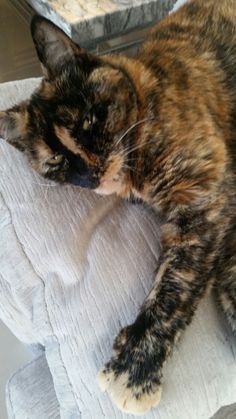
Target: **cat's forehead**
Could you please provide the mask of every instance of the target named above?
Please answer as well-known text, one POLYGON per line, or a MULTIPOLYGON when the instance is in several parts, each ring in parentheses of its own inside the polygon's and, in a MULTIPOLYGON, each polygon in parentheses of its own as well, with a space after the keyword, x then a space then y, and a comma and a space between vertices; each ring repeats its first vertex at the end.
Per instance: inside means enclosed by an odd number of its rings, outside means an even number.
POLYGON ((94 70, 87 76, 81 74, 80 70, 73 69, 73 71, 66 70, 58 77, 54 80, 43 79, 37 93, 37 97, 44 100, 57 105, 60 112, 70 112, 67 108, 75 108, 81 105, 84 109, 84 106, 99 99, 101 100, 111 94, 114 87, 117 88, 121 76, 118 71, 102 67, 94 70))
POLYGON ((97 68, 91 73, 88 79, 88 85, 90 86, 94 93, 95 98, 99 97, 105 100, 110 100, 114 102, 122 95, 125 103, 127 92, 128 94, 130 88, 129 84, 128 79, 123 72, 118 68, 114 68, 108 65, 104 65, 103 67, 97 68))
POLYGON ((108 87, 109 86, 116 86, 124 79, 124 75, 119 68, 114 68, 108 65, 104 65, 104 66, 97 68, 94 69, 91 73, 88 78, 88 82, 92 84, 103 85, 108 87))
POLYGON ((91 101, 91 96, 87 91, 85 95, 85 90, 81 90, 80 85, 71 85, 69 82, 69 78, 67 85, 59 79, 58 81, 43 80, 37 91, 32 96, 30 101, 31 107, 34 111, 34 114, 40 113, 46 115, 44 116, 57 115, 58 119, 62 118, 66 121, 78 120, 82 113, 88 108, 91 101))

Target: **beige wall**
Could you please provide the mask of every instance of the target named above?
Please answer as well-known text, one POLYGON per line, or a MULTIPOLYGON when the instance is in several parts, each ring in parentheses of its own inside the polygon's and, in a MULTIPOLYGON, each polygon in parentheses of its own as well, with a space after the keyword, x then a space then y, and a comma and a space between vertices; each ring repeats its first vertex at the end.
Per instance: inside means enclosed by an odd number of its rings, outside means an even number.
POLYGON ((37 76, 41 74, 40 66, 36 57, 36 56, 31 38, 29 25, 20 17, 18 13, 8 0, 0 0, 0 82, 37 76))

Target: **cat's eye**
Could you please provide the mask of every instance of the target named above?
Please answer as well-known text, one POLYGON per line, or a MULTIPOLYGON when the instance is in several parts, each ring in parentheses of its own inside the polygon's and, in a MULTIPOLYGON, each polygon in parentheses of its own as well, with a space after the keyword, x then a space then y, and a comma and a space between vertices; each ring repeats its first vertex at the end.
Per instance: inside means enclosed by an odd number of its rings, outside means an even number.
POLYGON ((88 131, 90 128, 92 123, 90 119, 86 117, 83 122, 83 129, 84 131, 88 131))
POLYGON ((59 154, 54 155, 51 159, 50 158, 47 162, 47 164, 52 165, 50 166, 55 166, 59 165, 63 162, 64 158, 64 156, 59 154))
POLYGON ((90 116, 88 116, 84 119, 82 127, 84 131, 86 131, 90 130, 97 120, 95 115, 94 114, 90 116))

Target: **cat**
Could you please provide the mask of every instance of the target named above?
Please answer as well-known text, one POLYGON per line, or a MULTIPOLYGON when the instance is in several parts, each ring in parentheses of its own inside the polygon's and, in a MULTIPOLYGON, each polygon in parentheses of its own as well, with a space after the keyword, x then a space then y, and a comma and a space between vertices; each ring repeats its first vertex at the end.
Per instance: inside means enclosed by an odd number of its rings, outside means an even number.
POLYGON ((81 48, 51 22, 39 16, 34 17, 31 28, 36 50, 43 67, 44 76, 39 87, 29 99, 0 114, 0 132, 2 137, 25 154, 32 167, 44 177, 63 183, 69 183, 91 189, 100 194, 115 194, 126 199, 134 197, 144 202, 164 220, 161 229, 161 256, 153 281, 153 286, 146 298, 134 323, 123 329, 115 339, 114 354, 98 375, 98 382, 120 409, 133 414, 142 414, 158 404, 161 397, 162 374, 163 366, 182 333, 191 320, 200 301, 209 289, 214 288, 219 302, 232 327, 236 331, 236 230, 236 10, 234 0, 193 0, 187 2, 182 8, 165 18, 154 27, 135 57, 113 54, 98 57, 81 48))

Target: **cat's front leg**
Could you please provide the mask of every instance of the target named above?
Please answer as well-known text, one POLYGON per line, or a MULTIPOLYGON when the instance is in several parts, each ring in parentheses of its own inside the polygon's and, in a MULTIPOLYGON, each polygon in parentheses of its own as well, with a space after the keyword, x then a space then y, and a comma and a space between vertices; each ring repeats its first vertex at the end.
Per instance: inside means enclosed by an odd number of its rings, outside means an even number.
POLYGON ((206 221, 203 216, 196 213, 188 224, 187 216, 177 217, 174 221, 163 226, 162 242, 163 252, 160 265, 151 291, 145 301, 135 322, 121 331, 114 342, 114 355, 99 374, 98 379, 101 388, 108 391, 112 400, 121 410, 135 414, 142 414, 159 403, 161 396, 161 390, 162 368, 177 339, 190 321, 199 302, 211 281, 213 266, 219 240, 216 226, 206 221))

